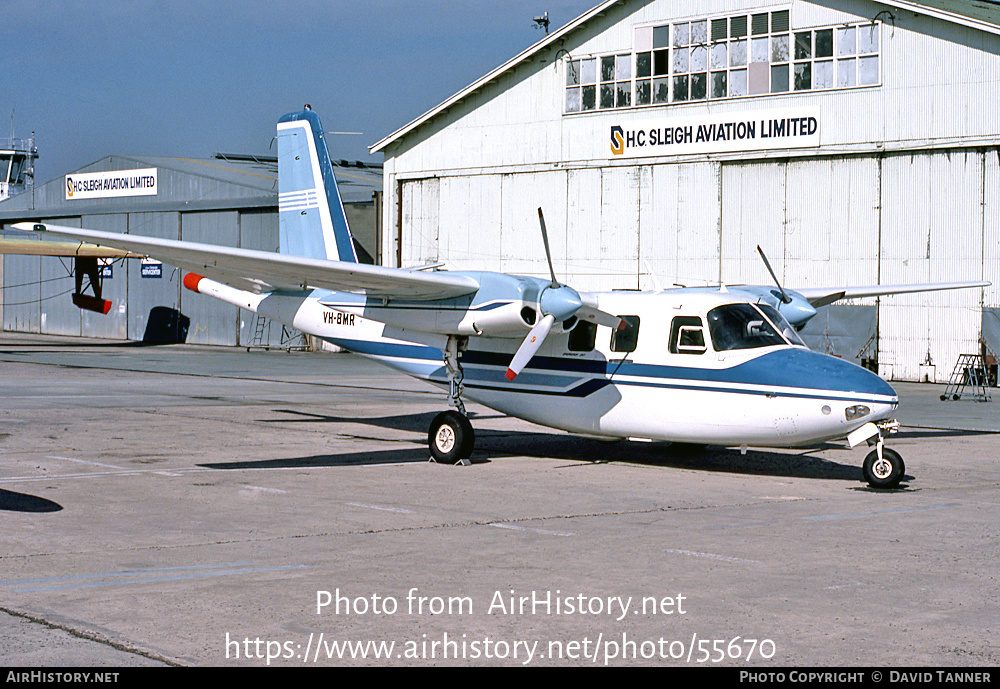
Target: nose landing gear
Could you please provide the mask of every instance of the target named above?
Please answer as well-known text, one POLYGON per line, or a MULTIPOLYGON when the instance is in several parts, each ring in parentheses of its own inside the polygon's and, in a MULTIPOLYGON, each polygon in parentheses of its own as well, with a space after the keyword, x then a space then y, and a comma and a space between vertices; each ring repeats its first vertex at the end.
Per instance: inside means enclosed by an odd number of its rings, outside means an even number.
POLYGON ((867 455, 862 468, 864 477, 871 487, 879 489, 889 489, 897 487, 905 473, 905 464, 901 456, 895 451, 884 446, 883 433, 896 433, 899 426, 897 421, 883 422, 878 425, 874 423, 868 423, 848 435, 849 444, 853 447, 866 440, 870 445, 874 444, 876 448, 867 455))
POLYGON ((901 456, 892 449, 881 447, 881 457, 878 449, 874 450, 868 454, 863 465, 863 473, 866 480, 873 488, 887 489, 897 487, 905 472, 905 465, 901 456))

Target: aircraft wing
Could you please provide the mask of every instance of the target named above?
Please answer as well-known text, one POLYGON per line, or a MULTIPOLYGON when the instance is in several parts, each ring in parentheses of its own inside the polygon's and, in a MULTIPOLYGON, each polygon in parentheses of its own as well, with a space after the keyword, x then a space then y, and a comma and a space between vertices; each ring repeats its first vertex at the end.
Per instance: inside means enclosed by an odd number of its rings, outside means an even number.
POLYGON ((843 299, 932 291, 991 286, 991 282, 983 281, 977 282, 931 283, 900 285, 881 285, 857 287, 809 288, 802 288, 793 290, 807 299, 813 307, 821 307, 843 299))
POLYGON ((146 254, 140 254, 125 250, 108 248, 84 242, 61 242, 5 237, 0 237, 0 255, 26 255, 64 257, 87 257, 116 259, 121 258, 144 258, 146 254))
POLYGON ((423 301, 452 298, 473 293, 479 289, 479 283, 471 277, 443 272, 422 272, 353 263, 299 257, 275 253, 197 243, 34 223, 19 223, 12 227, 24 231, 35 231, 145 255, 239 289, 258 293, 277 290, 294 290, 327 289, 345 292, 365 293, 370 296, 423 301))

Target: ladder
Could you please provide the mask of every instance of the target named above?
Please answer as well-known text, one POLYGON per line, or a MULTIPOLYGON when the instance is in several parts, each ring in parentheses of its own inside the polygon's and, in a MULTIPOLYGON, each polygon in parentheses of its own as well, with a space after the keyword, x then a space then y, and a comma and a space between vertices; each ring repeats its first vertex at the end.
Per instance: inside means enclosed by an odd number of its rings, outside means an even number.
POLYGON ((283 325, 279 346, 273 346, 269 344, 271 321, 259 314, 255 314, 252 326, 253 334, 247 349, 248 353, 252 349, 283 349, 287 351, 297 350, 303 351, 308 349, 308 343, 305 334, 283 325))
POLYGON ((254 348, 259 348, 268 349, 268 344, 270 327, 270 323, 266 318, 255 313, 252 327, 253 333, 250 343, 247 347, 247 352, 254 348))
POLYGON ((944 394, 940 396, 940 400, 959 400, 967 387, 971 388, 975 401, 986 402, 991 401, 987 371, 984 358, 979 354, 961 354, 952 373, 944 394))

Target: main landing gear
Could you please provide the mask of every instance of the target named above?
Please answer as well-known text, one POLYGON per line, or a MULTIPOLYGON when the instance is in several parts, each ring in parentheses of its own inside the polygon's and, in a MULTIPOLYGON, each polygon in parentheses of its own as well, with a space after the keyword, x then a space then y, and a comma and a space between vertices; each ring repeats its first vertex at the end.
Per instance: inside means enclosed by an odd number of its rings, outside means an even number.
POLYGON ((449 381, 449 404, 456 409, 442 412, 435 416, 430 426, 428 437, 428 443, 432 459, 438 463, 467 465, 471 463, 469 459, 474 449, 475 439, 474 429, 467 417, 465 407, 461 398, 464 374, 459 359, 459 337, 449 336, 444 355, 444 362, 449 381))
POLYGON ((881 423, 878 425, 871 423, 866 424, 849 435, 848 440, 852 447, 866 440, 869 445, 875 445, 875 449, 867 455, 862 468, 864 477, 872 488, 881 489, 889 489, 897 487, 905 473, 905 464, 901 456, 895 451, 884 446, 883 433, 897 433, 899 424, 895 421, 881 423))

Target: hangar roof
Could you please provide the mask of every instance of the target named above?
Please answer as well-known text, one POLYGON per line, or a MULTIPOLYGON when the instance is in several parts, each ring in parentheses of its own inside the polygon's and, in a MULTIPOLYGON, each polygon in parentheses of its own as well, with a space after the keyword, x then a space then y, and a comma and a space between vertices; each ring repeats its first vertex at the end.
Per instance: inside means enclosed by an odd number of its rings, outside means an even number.
MULTIPOLYGON (((33 193, 22 193, 0 202, 0 220, 30 219, 40 217, 55 217, 86 214, 176 210, 183 211, 221 209, 277 207, 277 157, 228 154, 216 154, 214 158, 204 159, 146 156, 109 156, 73 172, 81 173, 158 168, 158 195, 84 200, 66 200, 64 190, 64 176, 36 186, 33 193)), ((374 193, 382 189, 382 166, 334 159, 333 165, 343 201, 347 203, 371 203, 374 193)))
MULTIPOLYGON (((371 154, 381 151, 410 133, 519 64, 534 57, 537 53, 558 42, 594 18, 602 16, 609 8, 620 3, 627 3, 634 0, 606 0, 573 20, 424 114, 370 147, 371 154)), ((1000 35, 1000 0, 922 0, 918 2, 906 0, 879 0, 880 4, 929 16, 990 33, 1000 35)))

